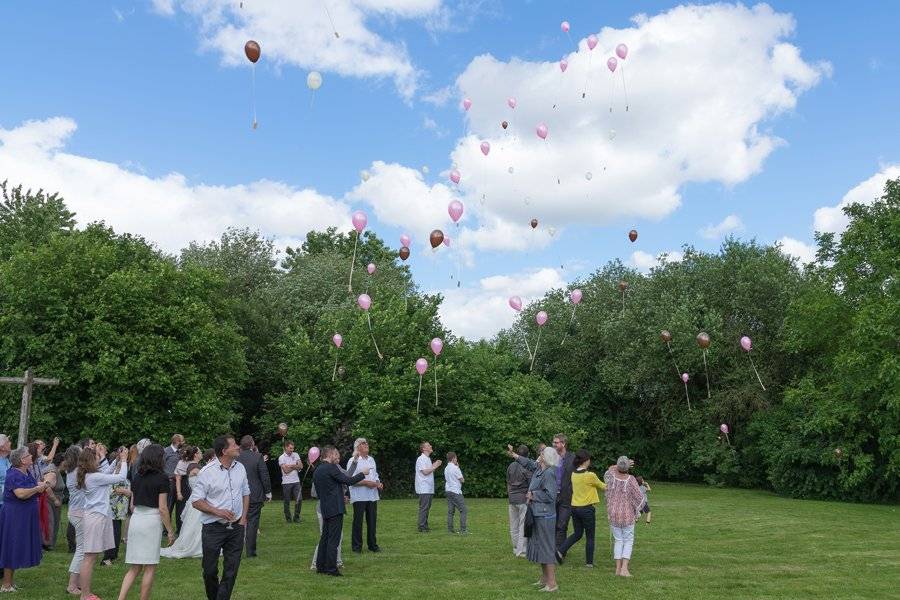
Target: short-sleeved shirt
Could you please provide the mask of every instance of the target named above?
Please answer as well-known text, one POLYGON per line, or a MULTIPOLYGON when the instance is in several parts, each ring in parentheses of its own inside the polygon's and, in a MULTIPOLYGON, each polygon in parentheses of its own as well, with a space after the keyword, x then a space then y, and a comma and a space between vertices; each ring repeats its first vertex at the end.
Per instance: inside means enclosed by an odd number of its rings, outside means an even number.
POLYGON ((0 457, 0 507, 3 503, 3 494, 5 481, 7 472, 10 468, 11 464, 8 457, 0 457))
POLYGON ((132 484, 132 490, 135 506, 140 506, 152 508, 159 508, 159 495, 163 493, 169 494, 169 482, 168 477, 164 472, 152 471, 142 475, 138 473, 134 475, 134 480, 132 484))
POLYGON ((445 491, 451 493, 462 494, 462 483, 463 475, 461 469, 455 463, 449 462, 444 470, 445 486, 445 491))
MULTIPOLYGON (((212 459, 202 470, 195 480, 191 497, 189 501, 192 503, 202 499, 208 502, 213 508, 231 511, 237 521, 241 518, 243 511, 243 497, 251 495, 245 468, 239 461, 233 460, 229 468, 224 467, 218 459, 212 459)), ((218 517, 204 512, 201 516, 201 523, 207 524, 224 521, 218 517)))
POLYGON ((435 488, 433 472, 428 475, 423 475, 421 471, 427 470, 432 468, 432 462, 428 456, 423 453, 417 458, 415 469, 415 490, 417 494, 434 494, 435 488))
MULTIPOLYGON (((352 458, 348 461, 346 470, 348 475, 352 476, 368 466, 369 471, 364 480, 376 482, 380 481, 378 474, 375 460, 370 456, 365 458, 359 457, 356 460, 356 465, 352 466, 354 462, 352 458)), ((362 501, 376 501, 380 500, 379 489, 357 484, 349 487, 351 503, 362 501)))
POLYGON ((174 473, 176 475, 187 476, 187 468, 190 463, 189 461, 179 460, 176 466, 174 473))
MULTIPOLYGON (((280 468, 282 465, 291 466, 300 462, 300 456, 295 452, 293 452, 289 455, 283 453, 279 456, 278 463, 280 468)), ((281 481, 283 485, 296 483, 300 482, 298 471, 292 471, 286 475, 282 470, 282 479, 281 481)))

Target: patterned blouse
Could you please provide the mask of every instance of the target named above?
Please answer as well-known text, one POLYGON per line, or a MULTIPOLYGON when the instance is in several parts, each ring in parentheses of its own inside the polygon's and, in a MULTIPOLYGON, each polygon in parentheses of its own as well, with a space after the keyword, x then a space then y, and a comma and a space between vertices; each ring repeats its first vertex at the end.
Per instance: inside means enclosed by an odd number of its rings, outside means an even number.
POLYGON ((113 520, 123 520, 127 517, 130 503, 130 496, 116 494, 114 490, 119 487, 130 488, 130 482, 126 479, 123 480, 110 487, 110 507, 113 520))
POLYGON ((630 527, 635 523, 644 499, 636 479, 630 475, 625 480, 617 479, 614 473, 615 467, 606 471, 604 478, 606 485, 606 500, 608 520, 613 527, 630 527))

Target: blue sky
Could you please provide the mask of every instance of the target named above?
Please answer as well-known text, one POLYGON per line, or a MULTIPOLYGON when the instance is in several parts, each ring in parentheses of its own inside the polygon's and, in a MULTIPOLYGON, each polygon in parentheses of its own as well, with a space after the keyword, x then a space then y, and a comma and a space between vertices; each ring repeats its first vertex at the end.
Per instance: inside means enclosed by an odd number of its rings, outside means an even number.
POLYGON ((504 302, 508 295, 535 297, 617 257, 645 268, 656 254, 690 244, 713 251, 722 240, 699 232, 731 215, 742 224, 734 233, 769 243, 787 237, 810 244, 816 210, 837 205, 849 191, 868 196, 900 162, 900 119, 896 118, 900 45, 894 29, 900 7, 884 2, 836 3, 773 2, 770 11, 724 5, 703 11, 666 2, 367 0, 312 0, 294 3, 214 0, 191 4, 159 0, 151 2, 2 3, 0 20, 8 25, 0 42, 6 86, 0 100, 0 178, 61 190, 83 218, 105 218, 118 229, 142 233, 173 251, 187 239, 212 237, 229 225, 251 225, 285 243, 293 243, 311 227, 344 223, 349 210, 366 210, 372 228, 394 245, 404 230, 414 236, 412 271, 424 289, 446 292, 445 321, 466 336, 489 335, 512 317, 504 302), (609 114, 610 78, 601 49, 620 39, 633 41, 625 75, 635 90, 626 114, 619 96, 609 114), (461 243, 434 257, 421 246, 433 226, 455 235, 443 207, 456 196, 468 206, 461 243), (236 41, 251 37, 261 42, 263 57, 255 69, 258 130, 250 129, 250 70, 236 41), (596 31, 602 40, 596 56, 575 47, 558 25, 569 20, 575 42, 596 31), (740 159, 730 146, 748 138, 741 131, 762 135, 762 146, 740 159), (537 120, 550 124, 549 146, 541 149, 532 133, 537 120), (309 70, 321 70, 325 83, 312 99, 305 81, 309 70), (506 117, 518 125, 513 140, 491 125, 506 117), (568 54, 572 65, 566 74, 551 73, 549 64, 568 54), (459 189, 445 178, 454 161, 464 173, 459 189), (334 40, 323 12, 328 5, 342 38, 334 40), (692 76, 704 85, 702 95, 678 83, 692 76), (476 149, 479 139, 493 139, 491 155, 483 157, 476 149), (474 98, 469 122, 458 105, 464 95, 474 98), (515 94, 521 106, 510 112, 501 99, 515 94), (447 276, 462 262, 462 288, 447 276), (542 220, 538 234, 527 231, 528 216, 542 220), (641 231, 636 245, 625 239, 631 226, 641 231), (564 110, 554 112, 547 99, 559 96, 564 110), (591 93, 584 102, 573 92, 587 85, 591 93), (373 177, 363 186, 358 173, 366 168, 373 177), (797 50, 778 59, 781 43, 797 50), (523 205, 524 187, 537 197, 523 205), (603 139, 610 128, 617 130, 615 141, 603 139), (748 72, 731 69, 745 59, 748 72), (668 156, 684 156, 674 167, 668 156), (559 230, 551 239, 545 225, 559 230))

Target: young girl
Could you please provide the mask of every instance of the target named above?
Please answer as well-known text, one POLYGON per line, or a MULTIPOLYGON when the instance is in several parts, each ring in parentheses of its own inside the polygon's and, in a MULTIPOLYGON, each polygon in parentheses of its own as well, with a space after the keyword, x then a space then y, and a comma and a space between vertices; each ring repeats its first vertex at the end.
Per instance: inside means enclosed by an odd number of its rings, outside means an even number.
POLYGON ((640 514, 646 514, 645 524, 651 524, 651 511, 647 494, 652 489, 649 484, 642 477, 638 476, 636 479, 644 498, 644 502, 640 510, 640 514))

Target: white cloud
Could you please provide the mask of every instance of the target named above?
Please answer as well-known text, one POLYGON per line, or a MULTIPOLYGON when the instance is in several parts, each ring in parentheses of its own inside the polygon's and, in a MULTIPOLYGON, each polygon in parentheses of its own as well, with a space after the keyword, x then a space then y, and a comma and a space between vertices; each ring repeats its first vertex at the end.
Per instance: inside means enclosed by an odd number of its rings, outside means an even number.
POLYGON ((640 250, 632 253, 628 261, 629 264, 642 271, 647 271, 664 263, 680 262, 684 256, 684 252, 677 250, 673 250, 657 253, 655 256, 640 250))
POLYGON ((228 226, 250 226, 275 239, 279 245, 299 240, 309 231, 334 226, 345 227, 349 219, 349 209, 343 202, 307 189, 296 189, 282 183, 260 180, 245 185, 221 186, 192 183, 178 172, 154 178, 116 164, 64 152, 65 144, 78 127, 72 119, 58 117, 40 121, 30 121, 10 130, 0 129, 0 174, 14 184, 60 192, 70 209, 76 212, 79 224, 102 220, 118 231, 142 234, 168 252, 176 252, 192 240, 205 241, 217 239, 228 226))
POLYGON ((287 64, 301 68, 333 72, 343 76, 392 78, 402 97, 410 98, 417 88, 419 75, 402 41, 390 41, 375 32, 369 25, 371 18, 406 19, 426 19, 441 9, 441 0, 317 0, 312 2, 247 0, 241 4, 234 0, 153 0, 157 13, 172 16, 178 8, 198 20, 203 47, 221 52, 223 63, 232 66, 246 64, 243 48, 248 39, 259 41, 262 51, 261 63, 287 64))
POLYGON ((733 186, 759 172, 767 155, 784 142, 765 129, 772 118, 795 107, 800 95, 830 73, 830 65, 803 62, 798 48, 784 41, 795 30, 792 16, 774 12, 769 6, 716 5, 682 6, 653 17, 637 16, 634 28, 600 30, 598 48, 590 53, 582 40, 579 52, 568 55, 569 69, 561 74, 557 62, 501 61, 489 55, 476 57, 456 81, 460 97, 469 96, 474 104, 466 114, 470 135, 460 140, 451 157, 462 173, 461 189, 471 204, 486 195, 482 216, 495 235, 478 237, 496 248, 517 248, 519 228, 499 226, 525 223, 533 217, 562 226, 569 223, 604 225, 628 218, 662 219, 682 203, 679 191, 684 183, 714 181, 733 186), (622 63, 628 86, 629 109, 626 113, 621 67, 612 77, 604 64, 617 43, 627 43, 630 55, 622 63), (543 121, 550 129, 546 142, 536 137, 535 126, 543 121), (483 139, 493 147, 487 158, 477 149, 483 139), (514 111, 505 104, 510 95, 519 101, 514 111), (499 127, 502 120, 510 122, 507 131, 499 127), (609 110, 614 85, 613 113, 609 110), (610 129, 618 134, 610 141, 610 129))
POLYGON ((883 195, 886 180, 900 178, 900 165, 895 164, 882 167, 879 172, 862 182, 846 193, 840 202, 836 206, 818 208, 814 214, 814 230, 820 232, 842 233, 847 226, 849 221, 842 209, 847 206, 854 203, 870 204, 883 195))
POLYGON ((722 237, 729 233, 736 231, 743 230, 745 225, 737 215, 731 214, 724 218, 721 222, 715 225, 709 225, 700 230, 700 235, 705 238, 714 240, 722 237))
POLYGON ((453 96, 454 91, 450 86, 445 86, 421 97, 423 101, 438 107, 442 107, 446 105, 453 96))
POLYGON ((781 252, 787 256, 799 259, 801 264, 806 264, 815 261, 816 253, 816 247, 791 237, 786 236, 779 239, 777 243, 781 246, 781 252))
POLYGON ((511 326, 518 314, 507 305, 509 297, 516 295, 521 297, 525 305, 540 298, 548 291, 566 286, 566 282, 556 269, 544 268, 510 275, 500 275, 482 278, 476 286, 438 290, 444 297, 444 301, 439 310, 442 323, 453 331, 455 335, 472 340, 491 337, 504 328, 511 326))

